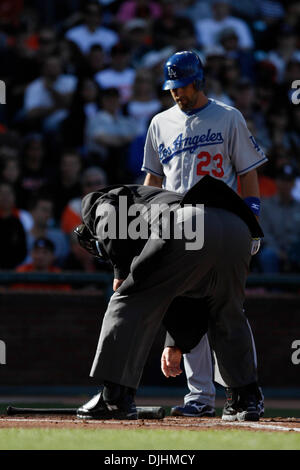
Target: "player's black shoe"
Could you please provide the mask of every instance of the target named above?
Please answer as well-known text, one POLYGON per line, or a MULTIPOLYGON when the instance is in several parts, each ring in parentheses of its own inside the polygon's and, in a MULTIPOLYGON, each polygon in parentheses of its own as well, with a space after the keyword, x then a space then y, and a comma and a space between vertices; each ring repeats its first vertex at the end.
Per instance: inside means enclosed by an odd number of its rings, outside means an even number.
POLYGON ((92 419, 105 420, 109 419, 128 420, 137 419, 137 411, 134 399, 135 390, 117 385, 112 384, 106 385, 101 393, 96 395, 90 400, 79 408, 77 411, 77 417, 81 419, 92 419))

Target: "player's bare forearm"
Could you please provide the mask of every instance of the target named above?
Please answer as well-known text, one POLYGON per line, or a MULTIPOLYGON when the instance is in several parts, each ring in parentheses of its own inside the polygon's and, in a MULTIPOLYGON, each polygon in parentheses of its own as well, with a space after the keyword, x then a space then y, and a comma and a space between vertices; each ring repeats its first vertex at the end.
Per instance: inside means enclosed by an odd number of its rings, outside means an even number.
POLYGON ((163 178, 152 174, 148 172, 144 181, 144 185, 148 186, 152 186, 160 188, 162 187, 162 184, 163 178))
POLYGON ((257 173, 256 169, 254 169, 245 174, 241 175, 240 176, 241 195, 243 199, 247 197, 255 197, 259 198, 260 197, 260 193, 258 180, 257 173))

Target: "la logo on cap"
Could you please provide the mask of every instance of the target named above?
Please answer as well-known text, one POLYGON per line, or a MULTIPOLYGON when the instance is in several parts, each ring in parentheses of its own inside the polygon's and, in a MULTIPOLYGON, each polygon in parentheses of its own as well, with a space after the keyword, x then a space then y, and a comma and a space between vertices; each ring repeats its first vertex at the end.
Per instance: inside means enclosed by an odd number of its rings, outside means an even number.
POLYGON ((176 70, 175 70, 170 66, 168 66, 168 73, 170 78, 175 78, 177 77, 176 70))

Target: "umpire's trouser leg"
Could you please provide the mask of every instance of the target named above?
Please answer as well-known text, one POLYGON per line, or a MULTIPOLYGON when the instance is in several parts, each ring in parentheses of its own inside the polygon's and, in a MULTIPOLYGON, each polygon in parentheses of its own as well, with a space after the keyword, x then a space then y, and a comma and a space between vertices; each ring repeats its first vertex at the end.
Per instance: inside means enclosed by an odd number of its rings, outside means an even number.
POLYGON ((208 334, 211 346, 215 352, 221 376, 226 384, 231 387, 240 387, 257 381, 256 358, 251 330, 243 309, 246 282, 250 257, 250 249, 251 237, 245 224, 238 218, 232 215, 224 217, 221 212, 220 216, 223 221, 223 246, 216 267, 216 273, 214 285, 208 301, 210 310, 208 334))
POLYGON ((137 388, 142 374, 143 368, 160 325, 164 314, 171 300, 166 298, 164 300, 159 289, 152 289, 150 296, 145 291, 127 295, 122 295, 117 292, 113 294, 107 309, 103 322, 95 358, 92 367, 90 375, 99 379, 99 383, 103 383, 104 380, 133 388, 137 388))

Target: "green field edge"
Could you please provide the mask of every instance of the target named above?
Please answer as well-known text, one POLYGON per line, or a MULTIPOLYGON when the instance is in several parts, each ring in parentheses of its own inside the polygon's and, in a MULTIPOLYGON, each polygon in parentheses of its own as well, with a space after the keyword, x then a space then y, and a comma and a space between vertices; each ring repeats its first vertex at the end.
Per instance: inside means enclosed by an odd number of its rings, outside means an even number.
POLYGON ((41 429, 33 428, 29 429, 12 428, 8 429, 0 429, 0 450, 7 450, 165 450, 289 450, 300 450, 300 435, 296 433, 278 432, 262 432, 243 430, 148 430, 141 429, 133 430, 91 429, 55 429, 45 428, 41 429))

